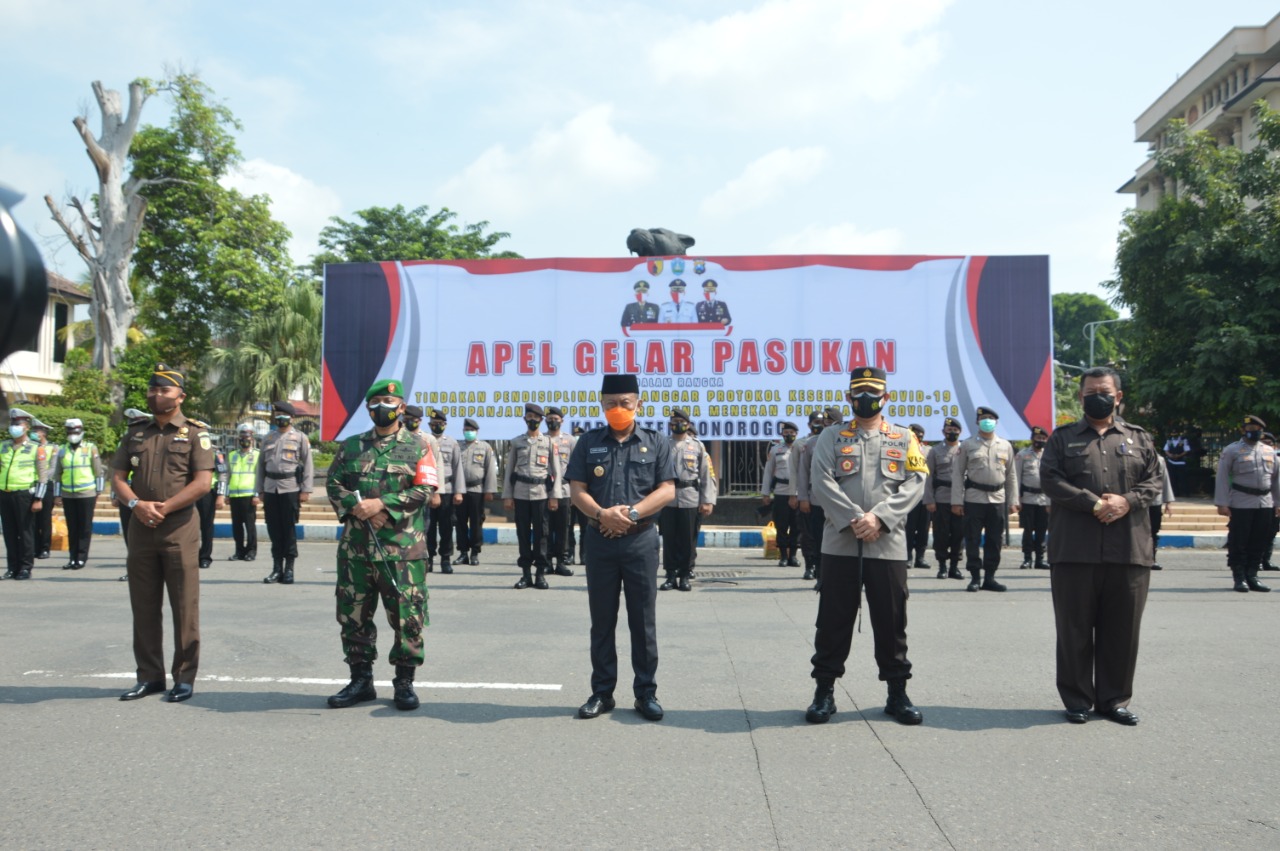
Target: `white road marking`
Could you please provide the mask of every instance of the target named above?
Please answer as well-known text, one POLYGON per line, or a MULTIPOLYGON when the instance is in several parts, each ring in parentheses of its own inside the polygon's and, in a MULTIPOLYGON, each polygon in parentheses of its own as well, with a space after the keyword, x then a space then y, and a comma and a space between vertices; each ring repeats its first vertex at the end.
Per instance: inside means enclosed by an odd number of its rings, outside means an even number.
MULTIPOLYGON (((324 685, 346 685, 349 679, 292 677, 238 677, 218 675, 202 675, 197 678, 198 682, 253 684, 324 685)), ((414 685, 420 688, 437 689, 475 689, 561 691, 563 684, 513 683, 475 683, 418 681, 414 685)), ((43 676, 47 678, 92 678, 136 681, 136 674, 129 672, 95 673, 78 675, 42 670, 24 671, 24 676, 43 676)), ((387 687, 392 685, 391 680, 376 680, 375 685, 387 687)))

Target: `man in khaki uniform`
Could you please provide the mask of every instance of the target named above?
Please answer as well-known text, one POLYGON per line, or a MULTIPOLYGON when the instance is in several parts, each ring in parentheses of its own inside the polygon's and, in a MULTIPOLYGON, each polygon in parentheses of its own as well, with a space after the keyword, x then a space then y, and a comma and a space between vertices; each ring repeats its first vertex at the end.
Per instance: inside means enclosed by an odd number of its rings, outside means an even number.
POLYGON ((138 682, 120 700, 133 700, 164 690, 162 601, 167 591, 174 624, 173 688, 164 693, 166 702, 180 702, 191 698, 199 660, 199 524, 193 503, 209 491, 215 461, 209 432, 192 424, 181 412, 181 401, 185 399, 184 374, 158 363, 148 385, 147 404, 154 418, 142 425, 130 425, 113 458, 113 489, 131 511, 127 567, 133 623, 133 644, 138 682))
POLYGON ((1044 558, 1050 500, 1041 487, 1040 470, 1041 457, 1049 436, 1048 432, 1040 426, 1032 426, 1032 445, 1018 452, 1015 457, 1020 498, 1019 520, 1023 531, 1022 543, 1023 559, 1020 569, 1032 569, 1033 565, 1037 569, 1048 569, 1044 558))
POLYGON ((484 541, 483 530, 486 500, 493 500, 497 491, 497 467, 496 454, 491 445, 478 437, 479 425, 474 419, 465 418, 462 447, 465 490, 463 500, 456 513, 459 555, 454 563, 477 565, 484 541))
POLYGON ((797 555, 799 532, 794 513, 790 505, 790 498, 795 492, 791 459, 791 452, 798 434, 798 427, 792 422, 782 422, 780 426, 781 441, 770 446, 762 477, 761 490, 765 507, 772 505, 772 514, 779 551, 779 566, 799 566, 797 555), (774 496, 782 497, 775 501, 774 496))
POLYGON ((933 519, 934 552, 938 563, 937 578, 964 579, 958 565, 964 541, 964 518, 951 512, 952 477, 952 462, 960 449, 961 422, 956 418, 946 417, 943 425, 944 441, 930 446, 926 456, 929 473, 922 502, 933 519))
POLYGON ((976 592, 980 589, 999 592, 1007 591, 1006 587, 994 578, 999 565, 1007 509, 1018 512, 1018 487, 1012 444, 995 433, 999 415, 992 408, 977 407, 976 416, 980 434, 963 441, 952 462, 951 513, 964 517, 966 537, 966 566, 972 578, 965 591, 976 592), (984 581, 982 577, 983 568, 987 573, 984 581))
MULTIPOLYGON (((557 509, 548 511, 549 530, 548 545, 548 558, 554 562, 554 573, 561 576, 573 576, 573 570, 567 566, 572 562, 572 539, 570 531, 573 509, 570 499, 569 483, 562 476, 555 481, 552 495, 557 499, 557 509)), ((563 412, 560 408, 552 406, 546 409, 546 433, 559 457, 561 469, 566 471, 573 449, 578 441, 576 436, 562 433, 563 412)))
POLYGON ((544 415, 541 406, 527 402, 524 415, 527 432, 517 436, 510 442, 504 465, 504 509, 514 512, 522 578, 512 587, 519 589, 531 587, 546 589, 550 586, 545 577, 548 567, 547 548, 548 526, 548 511, 558 509, 558 499, 551 496, 562 475, 559 455, 554 451, 550 438, 539 432, 544 415), (536 579, 530 572, 536 568, 536 579))
POLYGON ((264 578, 263 583, 293 584, 294 579, 294 564, 297 557, 296 528, 301 503, 309 501, 313 488, 313 468, 310 443, 307 436, 292 426, 295 409, 286 401, 276 401, 273 406, 273 419, 276 429, 265 436, 260 449, 256 480, 256 490, 261 496, 272 552, 273 565, 271 574, 264 578))
POLYGON ((710 516, 717 499, 716 482, 710 471, 707 452, 699 440, 689 434, 690 419, 687 411, 681 408, 672 408, 668 424, 672 433, 670 450, 675 468, 675 500, 663 508, 659 516, 659 530, 663 546, 663 562, 666 578, 659 590, 691 591, 690 578, 698 533, 698 516, 710 516))

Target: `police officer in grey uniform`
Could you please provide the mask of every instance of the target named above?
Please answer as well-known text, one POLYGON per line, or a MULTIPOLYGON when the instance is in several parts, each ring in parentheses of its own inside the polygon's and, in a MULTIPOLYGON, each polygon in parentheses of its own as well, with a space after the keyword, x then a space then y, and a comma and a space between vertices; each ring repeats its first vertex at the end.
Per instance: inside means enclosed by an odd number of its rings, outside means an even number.
POLYGON ((710 516, 717 499, 717 484, 710 472, 707 453, 702 443, 689 433, 691 422, 687 411, 681 408, 672 408, 669 419, 671 435, 671 453, 675 470, 675 501, 661 510, 659 529, 663 545, 663 562, 666 578, 659 590, 691 591, 690 578, 697 541, 699 516, 710 516))
POLYGON ((636 426, 635 417, 641 402, 637 375, 604 375, 600 403, 609 426, 585 432, 576 446, 567 472, 574 504, 588 519, 587 544, 584 549, 591 630, 592 696, 578 709, 579 718, 592 719, 615 708, 614 691, 618 677, 615 633, 621 595, 625 597, 630 638, 635 710, 649 721, 660 721, 665 713, 656 696, 657 645, 656 630, 657 539, 653 519, 674 497, 674 471, 669 440, 658 432, 636 426))
MULTIPOLYGON (((572 539, 571 528, 573 514, 568 483, 562 476, 555 481, 552 495, 557 499, 557 509, 548 511, 548 558, 555 563, 551 571, 560 576, 573 576, 573 570, 567 566, 572 563, 572 539)), ((559 457, 562 470, 566 469, 577 439, 575 435, 562 433, 563 411, 554 405, 546 409, 546 433, 559 457)))
POLYGON ((465 486, 462 502, 456 510, 459 554, 453 563, 479 565, 479 555, 483 546, 483 529, 485 509, 485 501, 493 499, 497 491, 497 468, 496 454, 490 444, 478 438, 479 425, 474 419, 466 418, 463 424, 463 441, 461 445, 465 486))
POLYGON ((310 443, 306 435, 291 425, 296 410, 288 402, 278 401, 273 404, 273 421, 276 428, 264 437, 259 455, 255 489, 261 496, 272 552, 273 565, 271 574, 264 578, 263 583, 294 584, 294 564, 297 557, 296 525, 300 511, 300 503, 309 501, 313 488, 314 474, 310 443))
POLYGON ((794 521, 798 528, 798 543, 804 558, 804 580, 811 580, 819 575, 820 550, 822 525, 814 523, 815 519, 809 483, 809 467, 812 443, 827 425, 826 417, 823 411, 815 410, 810 413, 808 421, 810 434, 797 439, 792 448, 790 458, 794 472, 792 481, 794 493, 789 500, 793 513, 794 521))
MULTIPOLYGON (((207 569, 211 567, 214 535, 214 522, 216 511, 223 508, 227 497, 230 471, 225 452, 214 443, 214 473, 210 491, 195 502, 199 520, 201 543, 198 556, 199 569, 207 569)), ((188 418, 194 426, 207 431, 209 427, 207 423, 192 418, 188 418)))
POLYGON ((1040 463, 1043 451, 1049 437, 1048 431, 1039 426, 1032 426, 1032 445, 1019 451, 1015 457, 1020 496, 1019 521, 1023 531, 1022 542, 1023 560, 1020 569, 1032 569, 1033 565, 1037 569, 1047 569, 1048 565, 1044 559, 1050 499, 1042 490, 1040 478, 1040 463))
MULTIPOLYGON (((922 501, 913 509, 908 518, 906 529, 907 553, 908 566, 923 569, 928 568, 923 558, 928 546, 930 520, 930 514, 922 501)), ((927 452, 929 446, 924 442, 925 432, 924 426, 912 423, 909 427, 916 437, 922 452, 927 452)))
POLYGON ((437 551, 441 560, 441 572, 447 574, 453 573, 451 562, 454 550, 455 512, 462 501, 466 485, 462 461, 462 447, 454 438, 446 434, 447 414, 442 409, 434 408, 429 411, 429 428, 436 445, 436 455, 439 472, 439 504, 428 509, 427 538, 428 555, 426 563, 426 572, 432 572, 437 551))
POLYGON ((550 586, 545 577, 548 567, 548 511, 557 510, 559 501, 553 496, 557 481, 563 476, 559 455, 555 452, 550 438, 539 432, 545 414, 539 405, 526 402, 524 416, 527 432, 510 440, 504 466, 504 509, 513 511, 519 547, 519 561, 523 576, 513 587, 518 590, 530 587, 546 589, 550 586), (531 570, 536 570, 536 576, 531 576, 531 570))
POLYGON ((964 579, 958 565, 964 542, 964 518, 950 511, 952 489, 951 475, 953 462, 960 449, 961 422, 952 416, 944 419, 944 441, 931 446, 926 455, 929 472, 923 501, 927 511, 932 515, 934 550, 938 565, 937 578, 964 579))
POLYGON ((912 431, 883 419, 882 410, 888 399, 886 371, 879 368, 859 367, 851 373, 848 397, 854 412, 855 422, 823 430, 812 448, 811 485, 814 501, 824 507, 826 520, 822 543, 823 572, 812 660, 812 677, 817 681, 814 698, 805 715, 809 723, 825 723, 835 713, 834 680, 843 676, 864 588, 874 636, 874 653, 881 680, 887 683, 888 697, 884 711, 904 725, 920 724, 923 716, 906 695, 906 680, 912 676, 906 641, 907 565, 904 559, 906 516, 921 498, 927 474, 925 458, 912 431))
POLYGON ((1008 589, 994 578, 999 565, 1007 510, 1018 511, 1016 467, 1013 462, 1014 451, 1010 442, 994 434, 999 414, 985 405, 976 410, 979 434, 962 442, 953 460, 952 473, 951 513, 964 517, 966 538, 966 561, 971 580, 965 591, 975 592, 979 589, 1002 592, 1008 589), (986 572, 985 581, 981 576, 983 568, 986 572))
POLYGON ((780 427, 781 441, 770 446, 762 477, 761 491, 763 495, 763 505, 772 506, 772 514, 779 551, 779 566, 799 566, 796 554, 798 539, 798 531, 789 498, 794 494, 790 454, 798 434, 798 427, 792 422, 783 422, 780 427), (783 498, 775 500, 775 496, 783 498))
POLYGON ((1219 514, 1228 518, 1228 563, 1232 573, 1235 592, 1267 592, 1271 589, 1259 581, 1257 577, 1273 527, 1273 518, 1280 509, 1280 466, 1276 450, 1260 441, 1267 424, 1258 417, 1251 415, 1244 417, 1242 438, 1224 448, 1218 464, 1214 500, 1219 514))

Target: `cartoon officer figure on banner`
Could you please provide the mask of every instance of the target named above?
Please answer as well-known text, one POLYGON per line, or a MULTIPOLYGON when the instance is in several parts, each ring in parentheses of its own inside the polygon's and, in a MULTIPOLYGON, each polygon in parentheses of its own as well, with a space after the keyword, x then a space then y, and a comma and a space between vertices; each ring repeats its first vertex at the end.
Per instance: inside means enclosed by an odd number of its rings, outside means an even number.
POLYGON ((657 323, 659 316, 659 310, 657 306, 645 300, 650 287, 647 281, 641 280, 636 282, 633 288, 635 293, 635 302, 625 306, 620 325, 625 329, 634 324, 643 323, 657 323))
POLYGON ((686 285, 682 278, 674 278, 669 285, 671 300, 661 306, 659 313, 659 322, 664 324, 679 323, 694 323, 698 321, 694 306, 682 298, 685 291, 686 285))
POLYGON ((708 279, 702 285, 704 300, 696 304, 696 316, 699 323, 728 326, 731 322, 731 315, 726 303, 717 298, 718 283, 713 279, 708 279))

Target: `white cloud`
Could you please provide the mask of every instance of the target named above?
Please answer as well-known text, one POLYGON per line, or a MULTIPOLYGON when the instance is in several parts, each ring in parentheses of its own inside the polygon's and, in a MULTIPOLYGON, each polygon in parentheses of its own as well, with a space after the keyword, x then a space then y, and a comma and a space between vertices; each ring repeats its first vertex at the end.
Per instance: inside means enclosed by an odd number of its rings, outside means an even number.
POLYGON ((787 190, 810 180, 819 173, 827 160, 827 150, 819 146, 795 149, 783 148, 772 151, 749 164, 740 175, 732 179, 702 202, 701 211, 704 215, 723 217, 762 206, 783 195, 787 190))
POLYGON ((755 117, 774 124, 780 117, 798 117, 841 110, 859 101, 887 102, 901 96, 942 58, 942 39, 937 28, 950 0, 910 0, 893 4, 879 0, 770 0, 749 10, 677 28, 651 48, 648 61, 661 83, 681 88, 685 99, 707 111, 719 107, 741 118, 755 117))
POLYGON ((318 251, 318 234, 331 217, 341 212, 341 200, 336 192, 288 169, 261 159, 250 159, 242 164, 240 168, 223 179, 223 184, 248 195, 263 194, 270 196, 272 215, 287 226, 293 235, 289 243, 289 252, 294 263, 302 264, 318 251))
POLYGON ((872 231, 861 231, 851 222, 827 226, 811 225, 800 231, 782 236, 769 243, 767 253, 788 254, 837 254, 870 255, 894 254, 900 251, 905 238, 900 231, 891 228, 872 231))
POLYGON ((612 127, 613 107, 604 103, 582 111, 559 128, 539 130, 526 147, 514 151, 499 143, 485 150, 459 174, 444 182, 438 193, 453 209, 478 209, 486 211, 486 218, 516 216, 534 209, 547 209, 561 202, 588 200, 606 192, 638 186, 657 172, 657 159, 629 136, 612 127))

